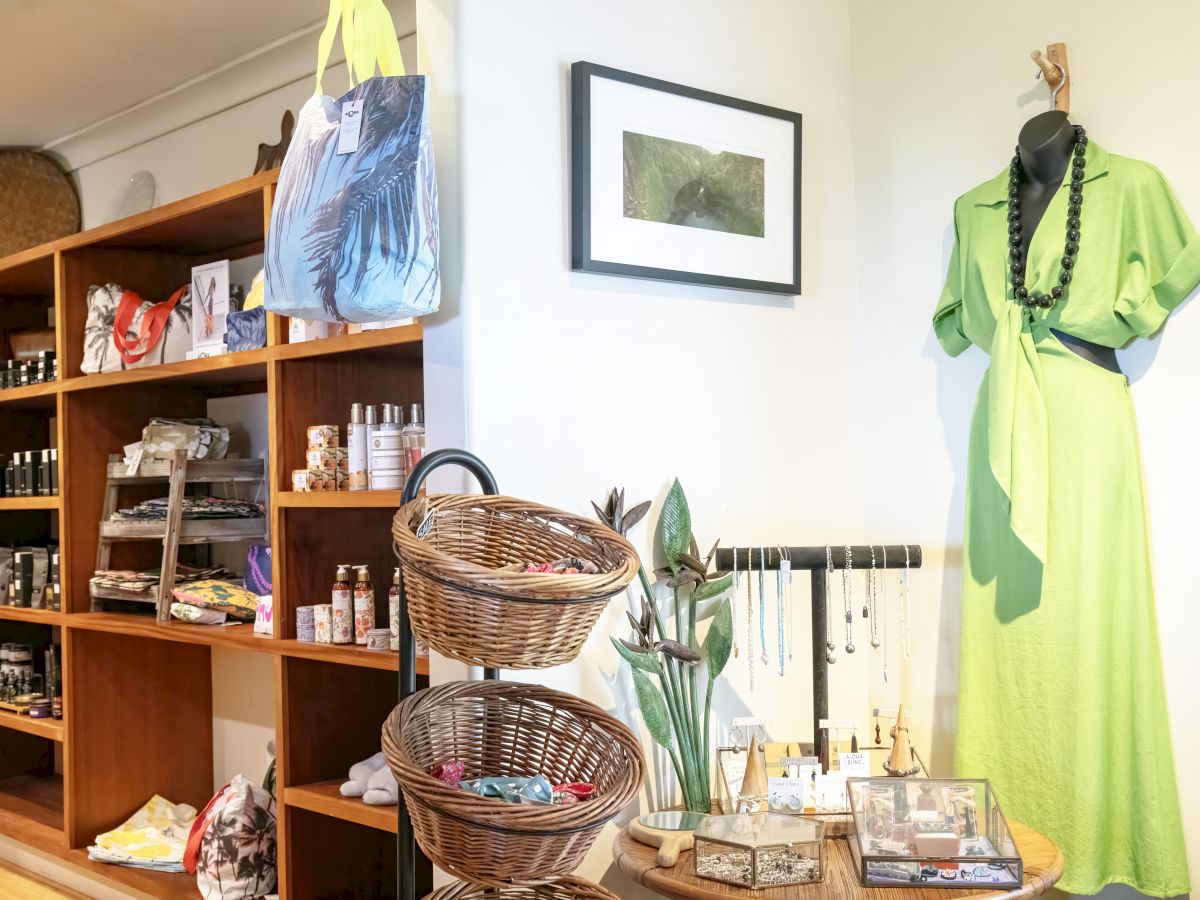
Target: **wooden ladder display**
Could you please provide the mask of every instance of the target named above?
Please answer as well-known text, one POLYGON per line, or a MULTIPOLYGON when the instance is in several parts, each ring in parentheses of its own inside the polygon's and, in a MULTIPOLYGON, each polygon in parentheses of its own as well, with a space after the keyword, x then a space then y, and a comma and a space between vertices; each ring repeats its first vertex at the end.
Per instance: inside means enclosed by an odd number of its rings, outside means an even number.
MULTIPOLYGON (((170 460, 143 460, 133 474, 119 456, 111 455, 107 467, 107 482, 96 556, 96 571, 109 569, 113 543, 134 541, 161 541, 163 548, 160 577, 154 600, 158 622, 168 621, 178 561, 178 550, 181 545, 207 545, 231 542, 267 541, 268 517, 184 520, 182 514, 187 484, 204 483, 210 484, 257 483, 262 486, 262 496, 266 496, 266 463, 263 459, 189 460, 184 450, 176 450, 170 460), (165 520, 139 521, 112 520, 119 505, 119 491, 123 485, 168 482, 169 488, 167 516, 165 520)), ((100 611, 102 599, 147 602, 145 595, 91 585, 92 611, 100 611)))

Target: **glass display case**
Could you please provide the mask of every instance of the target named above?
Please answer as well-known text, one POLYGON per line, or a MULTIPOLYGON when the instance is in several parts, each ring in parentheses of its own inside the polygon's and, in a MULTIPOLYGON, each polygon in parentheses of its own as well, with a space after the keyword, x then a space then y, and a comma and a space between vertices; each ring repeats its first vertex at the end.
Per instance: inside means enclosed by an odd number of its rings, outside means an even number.
POLYGON ((849 779, 848 783, 854 830, 848 843, 863 886, 899 886, 919 884, 923 887, 962 888, 968 886, 1021 887, 1024 868, 1008 825, 987 779, 930 779, 881 777, 849 779))
POLYGON ((741 887, 754 889, 817 882, 823 879, 825 826, 821 821, 766 812, 746 815, 711 816, 701 821, 694 833, 694 863, 696 876, 741 887))

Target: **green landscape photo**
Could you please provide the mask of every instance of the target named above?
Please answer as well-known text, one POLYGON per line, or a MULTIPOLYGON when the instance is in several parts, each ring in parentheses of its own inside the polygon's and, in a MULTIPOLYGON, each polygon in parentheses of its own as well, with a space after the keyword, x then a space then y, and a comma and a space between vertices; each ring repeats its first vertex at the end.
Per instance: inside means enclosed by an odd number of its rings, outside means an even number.
POLYGON ((764 236, 764 160, 758 157, 727 151, 714 151, 697 144, 623 131, 623 204, 625 217, 681 226, 705 229, 760 238, 764 236))

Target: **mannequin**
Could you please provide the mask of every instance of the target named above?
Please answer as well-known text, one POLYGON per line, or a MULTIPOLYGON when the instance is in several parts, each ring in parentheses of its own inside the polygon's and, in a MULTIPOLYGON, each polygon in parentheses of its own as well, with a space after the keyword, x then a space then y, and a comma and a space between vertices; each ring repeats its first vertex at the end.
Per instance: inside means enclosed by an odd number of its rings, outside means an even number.
MULTIPOLYGON (((1022 258, 1027 259, 1033 235, 1051 200, 1061 185, 1071 159, 1075 138, 1074 127, 1064 111, 1052 110, 1041 114, 1028 121, 1021 130, 1018 143, 1024 177, 1020 188, 1022 236, 1022 258)), ((1051 329, 1063 344, 1078 355, 1115 373, 1121 374, 1115 350, 1051 329)))

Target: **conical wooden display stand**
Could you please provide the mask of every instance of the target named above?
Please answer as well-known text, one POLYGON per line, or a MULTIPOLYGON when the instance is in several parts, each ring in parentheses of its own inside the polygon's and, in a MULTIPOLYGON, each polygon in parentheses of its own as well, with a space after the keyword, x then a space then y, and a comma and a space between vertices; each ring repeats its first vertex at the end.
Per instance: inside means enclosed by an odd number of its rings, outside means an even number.
MULTIPOLYGON (((599 829, 640 789, 643 773, 640 745, 624 725, 611 720, 609 741, 630 764, 605 771, 611 789, 606 797, 597 777, 598 798, 585 802, 589 810, 596 804, 592 823, 540 836, 535 828, 521 834, 522 817, 557 816, 582 806, 522 807, 488 810, 488 815, 504 814, 506 837, 484 847, 472 840, 490 825, 470 816, 481 799, 448 785, 430 784, 427 732, 438 713, 452 714, 455 706, 476 703, 495 733, 519 732, 541 715, 545 728, 563 719, 576 721, 576 740, 587 742, 594 733, 603 736, 607 714, 584 701, 542 687, 498 682, 499 669, 484 667, 484 679, 495 686, 458 682, 431 688, 416 699, 415 637, 409 616, 408 599, 402 575, 399 614, 400 652, 399 705, 383 728, 383 750, 400 784, 398 835, 398 898, 415 900, 427 885, 418 884, 417 832, 428 855, 440 857, 440 865, 462 879, 465 869, 478 874, 469 881, 486 881, 489 887, 466 884, 431 894, 429 898, 455 897, 520 898, 543 895, 532 887, 550 882, 546 898, 606 900, 612 895, 597 886, 566 874, 577 865, 599 829), (487 869, 469 867, 464 858, 481 859, 490 856, 487 869), (426 753, 407 754, 401 746, 423 745, 426 753)), ((412 470, 403 494, 402 508, 416 499, 429 473, 443 465, 458 465, 475 476, 485 494, 499 494, 494 477, 480 459, 464 451, 449 449, 429 454, 412 470)), ((568 747, 566 752, 584 757, 598 750, 581 746, 579 750, 568 747)), ((551 752, 541 770, 550 776, 554 764, 551 752)), ((493 752, 485 737, 483 759, 493 752)), ((521 769, 521 760, 515 757, 514 771, 521 769)), ((481 800, 485 806, 499 801, 481 800)))

